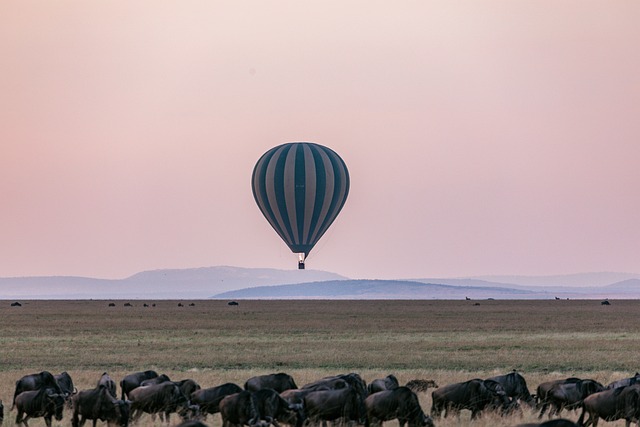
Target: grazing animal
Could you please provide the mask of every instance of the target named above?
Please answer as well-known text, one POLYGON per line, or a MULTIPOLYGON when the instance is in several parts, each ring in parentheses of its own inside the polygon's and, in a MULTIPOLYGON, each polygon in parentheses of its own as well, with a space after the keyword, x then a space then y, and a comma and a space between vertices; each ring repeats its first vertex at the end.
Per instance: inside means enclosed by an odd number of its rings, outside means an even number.
POLYGON ((364 402, 367 413, 367 421, 365 426, 381 427, 382 422, 394 419, 398 419, 400 427, 404 427, 408 422, 408 427, 435 427, 432 418, 425 415, 419 403, 419 399, 415 393, 407 387, 397 387, 393 389, 377 392, 368 396, 364 402))
POLYGON ((607 300, 605 300, 601 302, 601 305, 610 305, 610 302, 607 300))
POLYGON ((160 384, 166 382, 171 381, 169 377, 165 374, 162 374, 156 377, 144 380, 140 383, 140 387, 144 386, 160 384))
POLYGON ((280 422, 297 427, 301 427, 304 420, 304 415, 302 412, 303 404, 291 404, 279 395, 276 390, 268 388, 264 388, 257 391, 253 392, 253 397, 261 419, 278 427, 280 422))
POLYGON ((433 380, 414 379, 409 381, 406 385, 407 387, 416 393, 421 392, 426 392, 430 388, 439 388, 438 384, 433 380))
POLYGON ((504 411, 508 408, 510 403, 504 391, 498 383, 494 382, 490 382, 480 379, 474 379, 460 383, 456 383, 444 386, 432 392, 432 402, 431 415, 438 418, 444 412, 445 419, 450 412, 457 413, 463 409, 471 410, 471 419, 477 418, 483 410, 489 407, 501 407, 504 411))
POLYGON ((279 393, 291 389, 296 389, 298 388, 292 376, 285 373, 276 373, 272 374, 255 376, 247 380, 244 385, 245 390, 254 392, 265 388, 273 389, 279 393))
POLYGON ((640 383, 640 373, 636 372, 634 376, 632 377, 619 380, 611 382, 611 383, 606 386, 606 389, 611 389, 620 387, 624 386, 633 385, 637 383, 640 383))
POLYGON ((239 303, 235 301, 231 301, 227 303, 230 306, 238 306, 239 304, 239 303))
POLYGON ((25 391, 31 391, 38 390, 42 388, 48 388, 53 389, 56 394, 63 395, 63 392, 54 376, 49 371, 42 371, 41 373, 26 375, 19 379, 16 383, 11 410, 15 407, 15 398, 21 393, 25 391))
POLYGON ((77 388, 74 385, 71 376, 65 371, 60 374, 54 375, 54 379, 55 378, 64 396, 67 403, 68 408, 71 409, 71 401, 70 397, 78 392, 77 388))
POLYGON ((127 307, 132 307, 132 304, 130 303, 124 303, 124 306, 127 307))
MULTIPOLYGON (((547 400, 548 404, 551 408, 549 412, 549 416, 558 415, 564 409, 572 410, 577 409, 585 398, 591 394, 605 390, 603 385, 591 379, 585 379, 577 382, 556 384, 549 391, 547 395, 547 400)), ((543 407, 539 416, 541 417, 545 408, 543 407)))
POLYGON ((141 382, 148 379, 154 378, 158 376, 157 372, 153 370, 146 370, 148 371, 132 373, 126 376, 120 381, 121 393, 121 399, 124 400, 126 396, 128 398, 130 391, 140 386, 141 382))
POLYGON ((577 423, 581 426, 597 425, 599 418, 603 418, 607 421, 614 421, 620 419, 625 419, 627 427, 629 426, 631 421, 637 421, 640 417, 640 384, 625 386, 609 389, 589 395, 582 402, 582 412, 577 423), (584 423, 584 418, 587 413, 590 418, 584 423))
POLYGON ((177 411, 183 419, 187 418, 190 407, 187 397, 181 392, 179 387, 174 383, 169 381, 158 384, 135 388, 129 392, 129 398, 131 401, 131 419, 136 422, 143 413, 154 414, 163 414, 168 424, 170 420, 170 414, 177 411))
POLYGON ((399 383, 397 379, 393 374, 389 374, 383 379, 376 379, 372 381, 372 382, 368 384, 367 389, 368 393, 371 394, 381 391, 387 390, 391 390, 399 387, 399 383))
POLYGON ((110 307, 114 307, 117 305, 114 303, 109 303, 108 306, 110 307))
POLYGON ((367 397, 367 386, 365 381, 356 373, 350 373, 348 374, 343 374, 327 377, 309 384, 304 385, 302 389, 310 388, 319 389, 339 389, 343 388, 347 385, 355 389, 362 401, 367 397))
POLYGON ((340 420, 343 422, 353 422, 363 424, 366 420, 366 409, 360 393, 354 388, 350 386, 345 388, 334 390, 317 390, 310 393, 305 396, 303 405, 307 419, 311 424, 316 425, 321 422, 340 420))
POLYGON ((223 427, 232 427, 245 425, 255 427, 267 426, 268 422, 262 422, 258 410, 258 406, 254 400, 253 392, 243 390, 237 393, 225 396, 219 403, 220 412, 222 417, 223 427))
POLYGON ((568 378, 559 380, 555 380, 544 382, 538 385, 535 396, 536 402, 536 406, 541 409, 539 416, 540 419, 546 410, 549 406, 550 402, 548 396, 549 392, 555 385, 559 384, 574 383, 582 380, 580 378, 572 377, 568 378))
POLYGON ((509 398, 516 401, 521 401, 534 408, 536 403, 535 400, 529 391, 524 377, 515 371, 506 374, 492 377, 487 379, 498 382, 502 387, 509 398))
POLYGON ((186 379, 179 381, 175 382, 175 383, 180 389, 183 394, 188 397, 194 392, 201 389, 201 387, 195 380, 191 379, 186 379))
POLYGON ((18 424, 22 423, 25 427, 29 427, 27 421, 32 418, 44 417, 47 427, 51 427, 52 417, 59 421, 63 419, 63 409, 65 402, 64 396, 51 388, 39 388, 41 389, 21 392, 15 399, 15 406, 17 410, 17 414, 15 423, 18 424))
POLYGON ((243 391, 241 387, 233 383, 226 383, 218 386, 195 391, 190 395, 191 403, 199 406, 202 414, 206 417, 207 414, 214 414, 220 412, 220 402, 227 396, 243 391))
POLYGON ((94 389, 82 390, 73 397, 73 410, 72 427, 82 427, 88 418, 92 420, 95 427, 98 420, 106 421, 110 426, 115 424, 123 427, 127 427, 129 422, 131 402, 117 399, 112 395, 107 385, 102 384, 94 389))
POLYGON ((181 303, 178 303, 178 307, 183 307, 185 306, 181 303))
POLYGON ((9 305, 12 307, 21 307, 22 305, 22 304, 18 302, 14 302, 9 305))
POLYGON ((1 399, 0 402, 0 425, 2 425, 4 418, 4 407, 1 399))
POLYGON ((113 398, 117 398, 117 394, 116 385, 115 381, 109 376, 107 372, 104 372, 100 378, 97 384, 97 388, 98 387, 104 386, 113 398))

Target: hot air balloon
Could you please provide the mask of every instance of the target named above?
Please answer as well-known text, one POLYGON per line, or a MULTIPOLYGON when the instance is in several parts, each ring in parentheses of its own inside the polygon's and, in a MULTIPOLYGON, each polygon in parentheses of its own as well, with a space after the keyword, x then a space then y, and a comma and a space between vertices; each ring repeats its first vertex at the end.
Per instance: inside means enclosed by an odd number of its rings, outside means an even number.
POLYGON ((269 223, 293 252, 299 254, 298 269, 304 269, 306 257, 336 218, 345 203, 349 191, 350 181, 346 165, 339 155, 327 147, 312 142, 293 142, 283 144, 271 149, 261 156, 254 168, 252 178, 252 190, 257 205, 269 223))

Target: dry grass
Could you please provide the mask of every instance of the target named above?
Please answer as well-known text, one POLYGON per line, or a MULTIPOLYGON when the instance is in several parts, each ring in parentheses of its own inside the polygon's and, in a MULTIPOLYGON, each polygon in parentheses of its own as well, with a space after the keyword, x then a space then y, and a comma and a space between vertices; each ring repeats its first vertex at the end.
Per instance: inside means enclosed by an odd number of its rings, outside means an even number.
MULTIPOLYGON (((300 385, 326 375, 355 371, 368 380, 394 373, 402 383, 414 378, 429 378, 443 384, 504 373, 516 368, 524 374, 532 390, 541 381, 575 375, 594 378, 605 383, 634 373, 638 368, 636 349, 640 343, 640 301, 612 301, 612 306, 602 306, 595 301, 241 301, 239 307, 230 307, 223 301, 196 301, 192 308, 186 300, 180 308, 177 301, 153 301, 157 307, 142 307, 144 301, 130 301, 135 307, 124 307, 124 301, 116 301, 116 307, 108 307, 108 301, 28 301, 21 307, 9 307, 10 301, 0 301, 3 324, 0 340, 0 396, 6 404, 11 401, 15 380, 25 374, 46 370, 54 372, 68 371, 80 389, 93 387, 102 372, 107 370, 116 380, 133 371, 153 368, 175 379, 192 378, 207 388, 229 381, 241 384, 252 375, 283 371, 291 373, 300 385)), ((496 419, 488 417, 473 424, 477 426, 508 426, 535 419, 529 413, 522 418, 496 419)), ((463 413, 462 418, 437 421, 437 426, 469 425, 468 413, 463 413)), ((430 396, 422 392, 421 400, 426 412, 430 407, 430 396)), ((15 413, 6 415, 5 424, 12 425, 15 413)), ((70 425, 69 414, 59 425, 70 425)), ((219 416, 208 421, 219 426, 219 416)), ((42 419, 33 421, 33 425, 44 425, 42 419)))

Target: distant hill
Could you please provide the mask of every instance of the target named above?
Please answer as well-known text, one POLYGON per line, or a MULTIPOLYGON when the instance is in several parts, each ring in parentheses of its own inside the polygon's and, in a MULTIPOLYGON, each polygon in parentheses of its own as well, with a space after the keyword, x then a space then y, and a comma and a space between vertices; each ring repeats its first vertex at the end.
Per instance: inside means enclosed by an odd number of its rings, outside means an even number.
POLYGON ((264 286, 220 293, 211 298, 228 299, 368 299, 463 299, 467 297, 475 299, 484 298, 533 299, 541 296, 532 292, 521 290, 500 288, 457 286, 419 283, 414 281, 384 280, 336 280, 330 281, 274 286, 264 286))
POLYGON ((509 283, 510 276, 492 276, 464 278, 435 278, 404 280, 353 280, 334 273, 314 270, 286 270, 216 266, 210 267, 182 269, 163 269, 140 272, 124 279, 104 279, 80 277, 32 277, 0 278, 0 299, 189 299, 220 298, 262 298, 385 299, 459 299, 467 297, 474 299, 490 298, 501 299, 594 298, 640 298, 640 274, 622 273, 592 273, 558 276, 517 276, 509 283))
POLYGON ((313 270, 285 270, 218 266, 186 269, 163 269, 142 272, 123 279, 110 280, 81 277, 56 276, 52 277, 32 277, 0 278, 0 299, 127 299, 132 298, 163 299, 200 299, 207 298, 213 294, 234 289, 276 284, 298 283, 302 281, 318 281, 344 279, 346 278, 335 273, 313 270))

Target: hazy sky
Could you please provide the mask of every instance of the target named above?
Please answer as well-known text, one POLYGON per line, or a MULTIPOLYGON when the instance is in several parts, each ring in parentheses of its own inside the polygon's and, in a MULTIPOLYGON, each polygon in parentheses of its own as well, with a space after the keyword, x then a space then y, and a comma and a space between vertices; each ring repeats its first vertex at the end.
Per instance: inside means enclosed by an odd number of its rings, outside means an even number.
POLYGON ((307 268, 328 270, 356 278, 398 278, 492 274, 553 274, 592 271, 640 271, 640 1, 476 1, 317 1, 7 0, 0 3, 0 276, 69 275, 121 278, 142 270, 225 265, 295 269, 297 260, 261 215, 251 194, 250 179, 254 164, 267 149, 287 141, 313 141, 339 152, 351 170, 351 192, 342 213, 308 258, 307 268))

